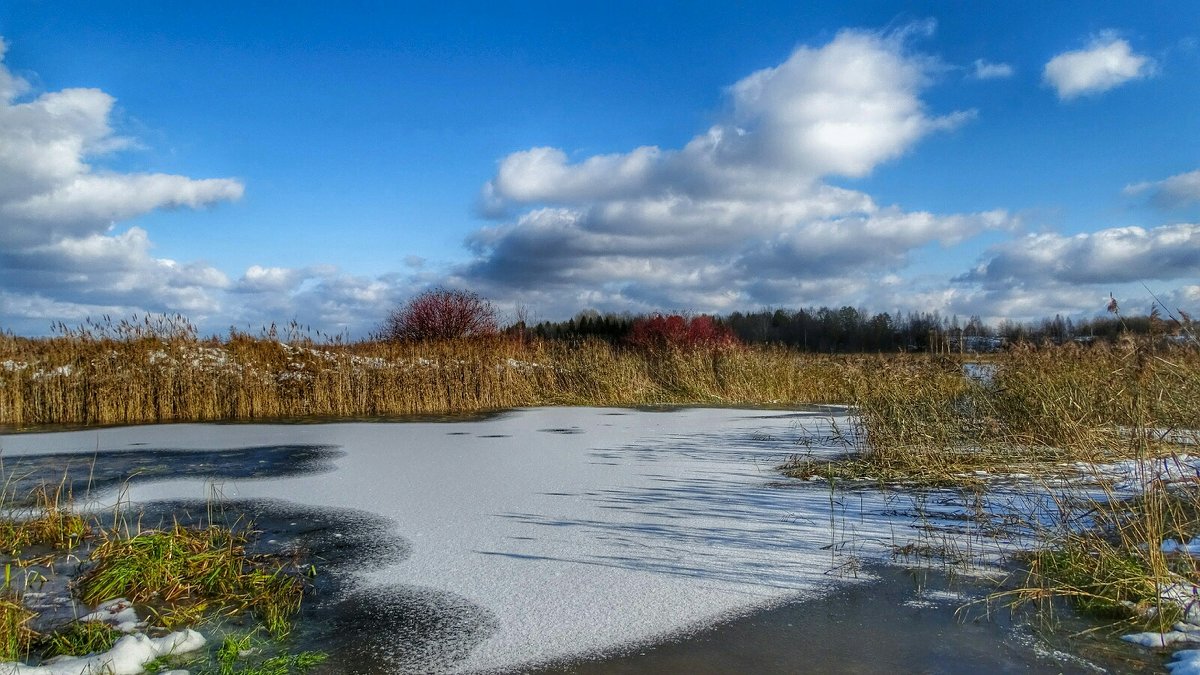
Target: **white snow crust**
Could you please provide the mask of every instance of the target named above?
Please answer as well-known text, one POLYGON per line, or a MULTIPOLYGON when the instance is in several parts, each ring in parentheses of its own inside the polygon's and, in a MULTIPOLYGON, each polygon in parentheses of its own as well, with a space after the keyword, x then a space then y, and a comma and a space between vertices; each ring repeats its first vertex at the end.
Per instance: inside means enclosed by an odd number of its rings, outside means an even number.
POLYGON ((127 635, 119 639, 109 651, 81 657, 59 657, 37 666, 14 663, 0 663, 0 675, 137 675, 144 671, 143 665, 159 657, 174 654, 181 654, 201 649, 206 643, 205 638, 194 630, 187 629, 154 639, 140 633, 127 635))
MULTIPOLYGON (((998 556, 1016 545, 1013 540, 980 542, 986 528, 973 524, 979 508, 950 491, 879 491, 874 486, 832 490, 828 483, 784 479, 775 468, 794 453, 831 457, 846 451, 842 446, 820 447, 821 439, 832 439, 831 422, 850 429, 844 412, 704 409, 665 412, 591 408, 543 408, 516 411, 483 421, 298 425, 160 425, 73 432, 0 436, 6 464, 30 453, 141 450, 149 448, 188 450, 300 444, 333 445, 345 452, 331 473, 212 483, 194 478, 132 483, 121 495, 135 502, 163 499, 208 499, 216 492, 230 499, 277 499, 313 506, 361 509, 394 520, 394 535, 410 543, 410 555, 363 571, 350 583, 356 592, 402 584, 459 595, 495 615, 497 630, 453 667, 465 671, 508 669, 631 648, 782 602, 820 593, 833 584, 854 583, 860 561, 891 559, 894 548, 915 541, 934 548, 967 550, 978 559, 990 545, 998 556)), ((93 496, 95 509, 110 508, 117 491, 93 496)), ((1026 498, 1016 489, 1005 498, 1016 502, 1026 498)))

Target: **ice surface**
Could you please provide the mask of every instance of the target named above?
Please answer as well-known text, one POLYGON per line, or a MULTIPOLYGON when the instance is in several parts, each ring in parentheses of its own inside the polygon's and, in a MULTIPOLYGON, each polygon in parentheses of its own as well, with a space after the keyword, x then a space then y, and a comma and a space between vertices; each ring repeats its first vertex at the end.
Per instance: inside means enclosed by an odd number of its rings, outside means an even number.
MULTIPOLYGON (((336 446, 345 454, 333 460, 331 472, 209 482, 190 476, 156 476, 130 485, 120 496, 136 501, 206 499, 217 493, 231 500, 269 499, 364 510, 393 520, 396 534, 411 543, 410 555, 364 569, 351 582, 353 592, 366 593, 402 586, 428 589, 467 599, 496 616, 495 629, 452 666, 462 670, 499 669, 626 648, 822 590, 833 583, 850 583, 861 559, 889 559, 894 547, 915 541, 947 550, 969 546, 977 554, 976 507, 950 492, 883 492, 870 488, 832 491, 828 484, 783 479, 775 468, 795 452, 836 455, 845 448, 814 445, 811 440, 830 438, 830 416, 845 412, 696 409, 667 412, 586 408, 551 408, 516 411, 493 419, 448 423, 281 425, 164 425, 0 437, 8 469, 18 467, 21 455, 57 452, 186 451, 293 445, 336 446), (949 527, 929 529, 943 518, 949 527)), ((119 492, 113 489, 92 497, 96 509, 108 509, 119 492)))

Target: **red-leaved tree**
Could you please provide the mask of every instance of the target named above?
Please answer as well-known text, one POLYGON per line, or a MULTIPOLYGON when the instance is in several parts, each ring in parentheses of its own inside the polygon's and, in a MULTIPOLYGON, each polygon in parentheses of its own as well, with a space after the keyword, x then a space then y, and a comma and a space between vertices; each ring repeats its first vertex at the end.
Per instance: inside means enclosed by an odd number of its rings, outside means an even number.
POLYGON ((739 344, 739 340, 727 326, 718 323, 709 316, 699 316, 688 318, 678 315, 666 315, 656 314, 649 317, 639 318, 634 322, 628 340, 632 346, 643 349, 653 349, 676 348, 681 349, 729 347, 739 344))
POLYGON ((415 341, 489 336, 498 333, 496 313, 490 302, 473 292, 438 288, 423 292, 389 314, 380 330, 380 338, 389 341, 415 341))

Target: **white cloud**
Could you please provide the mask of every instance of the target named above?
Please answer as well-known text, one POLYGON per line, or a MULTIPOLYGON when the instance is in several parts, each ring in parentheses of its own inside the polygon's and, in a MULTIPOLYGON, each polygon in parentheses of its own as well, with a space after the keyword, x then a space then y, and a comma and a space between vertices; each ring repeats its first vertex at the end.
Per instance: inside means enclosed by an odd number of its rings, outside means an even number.
POLYGON ((977 267, 956 279, 958 287, 949 308, 960 313, 1030 321, 1055 314, 1070 316, 1093 315, 1103 311, 1110 293, 1115 293, 1125 308, 1139 312, 1148 311, 1153 300, 1146 288, 1150 287, 1172 306, 1192 311, 1199 297, 1189 295, 1189 282, 1200 275, 1200 224, 1175 224, 1146 229, 1138 227, 1112 228, 1069 236, 1055 233, 1030 234, 990 248, 977 267))
POLYGON ((460 279, 492 294, 546 310, 572 313, 579 308, 726 310, 779 302, 791 304, 847 298, 872 286, 870 280, 904 266, 911 250, 933 243, 951 245, 986 229, 1010 227, 1011 219, 1002 212, 944 216, 879 206, 865 193, 825 182, 829 177, 858 178, 899 157, 930 133, 956 128, 975 114, 971 111, 931 114, 919 95, 943 68, 935 59, 907 51, 905 38, 932 28, 922 23, 919 30, 904 29, 892 35, 846 29, 824 46, 799 46, 783 63, 750 74, 726 89, 730 111, 724 119, 677 150, 644 145, 629 152, 590 156, 573 162, 561 148, 539 147, 512 153, 500 162, 495 177, 484 186, 482 200, 488 213, 518 213, 509 223, 482 228, 467 240, 476 260, 459 270, 460 279))
POLYGON ((501 161, 496 176, 484 187, 484 203, 576 203, 584 201, 630 199, 665 193, 683 196, 778 199, 808 192, 813 182, 824 176, 862 177, 880 164, 904 154, 917 140, 934 131, 954 128, 973 116, 973 111, 961 111, 941 116, 930 115, 917 94, 928 84, 936 63, 930 58, 906 54, 899 37, 846 30, 822 48, 798 47, 784 63, 752 73, 727 89, 733 110, 728 120, 707 130, 676 151, 645 145, 628 153, 593 156, 572 164, 563 150, 546 146, 513 153, 501 161))
POLYGON ((1112 32, 1106 32, 1094 38, 1085 49, 1065 52, 1055 56, 1045 65, 1043 73, 1044 81, 1054 87, 1060 100, 1069 100, 1079 96, 1104 92, 1131 80, 1143 78, 1153 74, 1156 63, 1149 57, 1134 53, 1129 43, 1112 32))
POLYGON ((77 313, 62 310, 66 307, 109 309, 128 308, 142 311, 185 312, 200 318, 221 309, 220 292, 231 285, 224 273, 202 262, 183 263, 153 256, 150 235, 139 226, 120 231, 115 225, 158 209, 200 208, 242 197, 243 187, 239 181, 225 178, 198 180, 173 174, 110 172, 93 165, 97 158, 132 145, 130 140, 116 135, 109 121, 114 104, 113 97, 97 89, 73 88, 26 97, 31 88, 2 62, 6 46, 0 40, 0 279, 8 295, 1 314, 5 323, 19 323, 51 308, 64 316, 77 313))
POLYGON ((1014 69, 1010 64, 1004 63, 995 63, 982 59, 976 59, 973 64, 971 74, 972 77, 979 80, 1000 79, 1011 78, 1014 74, 1014 69))
POLYGON ((17 222, 47 223, 57 227, 78 224, 81 228, 92 229, 96 223, 109 223, 126 220, 159 208, 198 208, 218 201, 235 200, 242 196, 243 188, 238 181, 227 179, 194 180, 183 176, 162 174, 98 174, 90 173, 77 176, 51 190, 5 203, 2 213, 17 222))
POLYGON ((274 267, 264 267, 252 264, 238 281, 234 289, 236 292, 249 293, 282 293, 294 291, 311 274, 305 270, 301 269, 274 267))
POLYGON ((1124 187, 1124 193, 1131 196, 1148 194, 1151 202, 1160 208, 1171 209, 1184 207, 1194 203, 1200 203, 1200 170, 1174 175, 1161 181, 1137 183, 1124 187))
POLYGON ((1115 287, 1076 286, 1063 284, 1049 284, 1036 287, 1021 286, 978 289, 954 289, 947 294, 943 313, 953 313, 962 316, 980 316, 993 325, 1004 320, 1031 322, 1059 315, 1067 317, 1090 317, 1104 312, 1109 299, 1109 294, 1115 287))
POLYGON ((991 287, 1035 286, 1049 281, 1074 284, 1107 284, 1146 280, 1175 280, 1200 276, 1200 224, 1176 224, 1147 229, 1139 227, 1113 228, 1070 236, 1052 233, 1032 234, 994 247, 987 253, 985 261, 959 280, 991 287))

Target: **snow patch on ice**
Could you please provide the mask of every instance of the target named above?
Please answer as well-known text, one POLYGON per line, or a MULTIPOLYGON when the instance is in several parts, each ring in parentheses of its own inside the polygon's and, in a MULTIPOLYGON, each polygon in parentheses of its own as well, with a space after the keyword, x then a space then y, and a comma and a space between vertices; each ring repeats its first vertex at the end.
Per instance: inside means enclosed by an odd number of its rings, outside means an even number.
POLYGON ((79 618, 79 622, 99 622, 107 624, 124 633, 131 633, 144 626, 141 622, 132 604, 124 598, 120 598, 105 603, 98 607, 95 611, 79 618))
POLYGON ((1173 631, 1166 632, 1146 632, 1124 635, 1120 639, 1146 647, 1159 648, 1182 642, 1200 642, 1200 637, 1191 632, 1173 631))
POLYGON ((157 658, 170 655, 187 653, 201 649, 207 642, 202 635, 190 628, 153 639, 141 633, 125 635, 107 652, 77 657, 59 657, 37 666, 9 662, 0 664, 0 675, 94 675, 101 673, 108 675, 137 675, 145 671, 143 665, 157 658))
POLYGON ((1165 539, 1161 546, 1161 552, 1168 554, 1172 553, 1191 556, 1200 554, 1200 537, 1193 537, 1188 543, 1184 544, 1172 538, 1165 539))
POLYGON ((1167 664, 1167 668, 1172 675, 1200 675, 1200 650, 1194 649, 1176 651, 1172 657, 1173 661, 1167 664))

